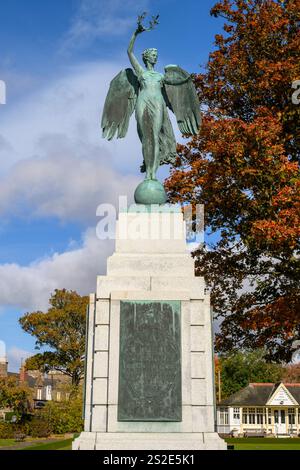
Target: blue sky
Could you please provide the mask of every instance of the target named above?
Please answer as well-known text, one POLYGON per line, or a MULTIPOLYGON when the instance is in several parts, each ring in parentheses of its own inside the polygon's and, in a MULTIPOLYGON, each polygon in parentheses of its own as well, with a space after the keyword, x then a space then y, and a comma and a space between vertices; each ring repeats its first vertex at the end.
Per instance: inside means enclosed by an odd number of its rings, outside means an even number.
MULTIPOLYGON (((209 11, 216 1, 206 0, 140 0, 2 0, 0 10, 1 18, 0 41, 1 46, 0 77, 7 84, 7 104, 0 108, 0 340, 5 343, 11 370, 17 370, 21 360, 34 351, 34 340, 19 328, 18 319, 23 312, 46 309, 50 292, 57 288, 70 288, 86 294, 95 290, 96 275, 105 273, 106 258, 113 250, 113 242, 96 240, 95 234, 97 205, 101 203, 116 203, 119 194, 127 195, 131 200, 134 188, 141 178, 138 172, 141 151, 133 120, 126 140, 109 143, 102 140, 99 128, 101 112, 109 82, 120 69, 129 65, 125 51, 138 14, 146 10, 153 14, 160 13, 160 25, 156 30, 139 37, 136 49, 138 54, 147 47, 157 47, 159 51, 158 71, 169 63, 177 63, 190 72, 200 71, 213 47, 214 35, 221 31, 222 21, 210 17, 209 11)), ((161 170, 161 177, 167 175, 166 170, 161 170)))

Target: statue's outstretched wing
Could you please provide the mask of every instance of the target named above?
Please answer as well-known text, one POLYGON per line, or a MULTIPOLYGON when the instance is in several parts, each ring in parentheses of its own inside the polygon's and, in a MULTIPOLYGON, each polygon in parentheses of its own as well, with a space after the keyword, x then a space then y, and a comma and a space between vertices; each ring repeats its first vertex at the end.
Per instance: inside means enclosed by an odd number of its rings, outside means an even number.
POLYGON ((111 82, 105 103, 102 118, 101 125, 103 132, 103 137, 111 140, 117 133, 117 138, 121 138, 125 137, 128 129, 130 118, 135 108, 139 87, 138 80, 132 69, 129 68, 120 72, 111 82))
POLYGON ((165 68, 164 84, 165 92, 165 98, 167 105, 175 114, 180 131, 184 134, 192 134, 194 135, 198 133, 201 123, 200 103, 196 91, 195 87, 189 74, 178 66, 176 65, 170 65, 165 68))

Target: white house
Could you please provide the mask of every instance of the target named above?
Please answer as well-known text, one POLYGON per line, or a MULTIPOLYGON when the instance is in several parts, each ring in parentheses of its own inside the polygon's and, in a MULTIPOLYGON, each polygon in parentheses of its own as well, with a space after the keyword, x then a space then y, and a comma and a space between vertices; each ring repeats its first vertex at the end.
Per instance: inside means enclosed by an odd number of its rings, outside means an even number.
POLYGON ((221 401, 217 408, 217 431, 221 434, 245 435, 247 436, 254 435, 292 436, 296 436, 300 434, 300 383, 288 384, 290 383, 250 383, 248 386, 234 394, 228 398, 221 401))

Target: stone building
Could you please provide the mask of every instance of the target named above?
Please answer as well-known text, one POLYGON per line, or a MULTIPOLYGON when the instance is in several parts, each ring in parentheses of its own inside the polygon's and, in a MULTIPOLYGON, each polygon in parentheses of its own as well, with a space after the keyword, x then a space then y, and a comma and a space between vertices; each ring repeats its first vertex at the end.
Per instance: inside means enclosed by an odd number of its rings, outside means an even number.
POLYGON ((67 376, 58 371, 52 371, 47 374, 44 374, 36 370, 32 371, 28 371, 23 367, 20 368, 20 382, 25 382, 33 392, 32 399, 34 408, 41 408, 45 405, 47 401, 62 401, 69 398, 70 393, 69 388, 71 384, 71 379, 67 376))
MULTIPOLYGON (((52 371, 47 374, 45 374, 37 370, 30 371, 26 370, 25 365, 21 365, 19 373, 9 372, 8 369, 8 362, 6 357, 2 357, 0 360, 0 378, 15 377, 19 384, 24 383, 32 390, 32 400, 31 404, 33 409, 38 409, 43 408, 48 401, 62 401, 69 398, 70 393, 69 388, 72 379, 58 371, 52 371)), ((11 410, 3 409, 0 412, 0 419, 4 419, 6 413, 11 410)))

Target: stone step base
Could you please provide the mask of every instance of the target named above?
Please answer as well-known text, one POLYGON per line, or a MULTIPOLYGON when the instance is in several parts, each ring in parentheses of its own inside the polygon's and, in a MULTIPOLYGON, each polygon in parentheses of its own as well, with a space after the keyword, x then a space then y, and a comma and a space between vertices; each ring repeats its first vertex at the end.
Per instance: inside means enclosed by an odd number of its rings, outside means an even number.
POLYGON ((225 441, 219 437, 218 433, 107 433, 83 432, 73 443, 72 450, 163 450, 227 450, 227 445, 225 441))

